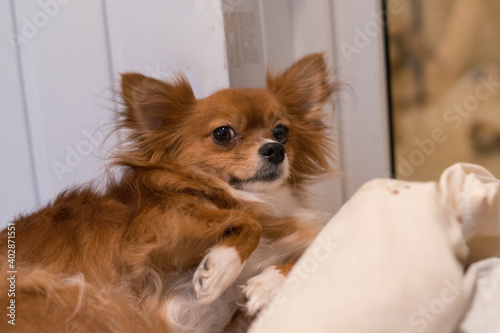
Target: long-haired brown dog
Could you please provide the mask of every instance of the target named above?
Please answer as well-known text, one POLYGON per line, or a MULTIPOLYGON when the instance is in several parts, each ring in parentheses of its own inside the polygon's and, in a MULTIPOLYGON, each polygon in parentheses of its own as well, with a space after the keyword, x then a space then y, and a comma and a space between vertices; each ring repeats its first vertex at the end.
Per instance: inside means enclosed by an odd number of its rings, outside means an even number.
POLYGON ((17 218, 13 227, 0 233, 1 262, 0 304, 7 314, 13 298, 15 309, 15 327, 6 315, 0 322, 0 332, 210 332, 235 331, 240 323, 237 314, 244 312, 251 317, 267 304, 284 277, 317 233, 317 216, 301 208, 300 193, 304 180, 328 171, 329 142, 321 110, 333 91, 322 54, 313 54, 303 58, 279 75, 268 75, 266 89, 225 89, 203 99, 195 99, 191 87, 183 77, 169 83, 132 73, 122 75, 122 96, 125 106, 119 127, 128 133, 126 143, 114 157, 113 164, 121 167, 121 174, 100 190, 91 185, 64 191, 51 203, 35 213, 17 218), (15 242, 15 262, 8 263, 8 233, 15 242), (14 296, 8 293, 12 286, 9 272, 15 268, 14 296), (244 310, 238 310, 238 303, 243 303, 244 310))

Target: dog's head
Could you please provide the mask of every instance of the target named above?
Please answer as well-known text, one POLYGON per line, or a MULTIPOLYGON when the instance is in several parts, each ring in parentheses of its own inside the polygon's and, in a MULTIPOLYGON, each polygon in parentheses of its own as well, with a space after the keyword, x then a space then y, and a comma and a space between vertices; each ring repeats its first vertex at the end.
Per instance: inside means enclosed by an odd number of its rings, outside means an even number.
POLYGON ((122 125, 129 129, 133 148, 121 156, 129 164, 159 166, 163 163, 174 163, 182 168, 204 171, 221 179, 237 189, 260 191, 271 189, 285 182, 296 183, 310 176, 319 174, 328 170, 327 158, 330 147, 322 119, 324 106, 333 90, 329 81, 324 60, 322 54, 314 54, 302 58, 281 74, 267 76, 266 89, 227 89, 219 91, 206 98, 197 100, 185 78, 180 76, 176 81, 167 83, 134 73, 122 74, 122 96, 126 105, 122 125))

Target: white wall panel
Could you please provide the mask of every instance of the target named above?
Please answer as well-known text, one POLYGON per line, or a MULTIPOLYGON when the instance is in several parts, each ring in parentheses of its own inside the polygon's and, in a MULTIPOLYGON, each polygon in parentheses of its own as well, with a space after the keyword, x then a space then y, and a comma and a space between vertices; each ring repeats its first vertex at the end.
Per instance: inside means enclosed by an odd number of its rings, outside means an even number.
POLYGON ((115 73, 130 71, 134 71, 159 78, 169 78, 177 72, 183 72, 188 78, 197 97, 204 97, 219 89, 229 87, 229 77, 226 60, 224 30, 221 5, 219 0, 149 0, 145 6, 144 2, 132 0, 107 0, 106 5, 110 36, 112 62, 115 73))
POLYGON ((50 199, 64 187, 73 185, 96 177, 102 169, 101 151, 97 149, 105 135, 96 130, 112 118, 112 113, 104 107, 111 98, 108 89, 111 85, 107 50, 104 19, 101 1, 87 1, 55 0, 53 1, 15 1, 15 12, 20 45, 20 54, 32 142, 38 185, 42 202, 50 199))
POLYGON ((382 27, 382 2, 378 0, 351 0, 347 1, 337 0, 332 0, 332 19, 334 24, 333 31, 335 35, 337 77, 348 89, 343 89, 340 98, 340 125, 343 156, 343 169, 346 176, 345 184, 345 192, 349 198, 363 183, 375 178, 391 176, 391 166, 387 90, 385 60, 384 39, 382 27))
POLYGON ((0 1, 0 38, 0 71, 1 75, 0 84, 0 205, 0 230, 4 227, 8 221, 21 212, 29 211, 37 204, 37 196, 30 154, 28 133, 24 111, 21 83, 15 43, 11 43, 9 39, 4 37, 15 35, 14 26, 10 1, 0 1))
POLYGON ((294 49, 294 37, 292 33, 291 34, 293 25, 290 2, 289 0, 272 0, 274 1, 259 0, 262 16, 264 34, 265 62, 266 66, 270 69, 279 70, 283 69, 295 60, 294 49))

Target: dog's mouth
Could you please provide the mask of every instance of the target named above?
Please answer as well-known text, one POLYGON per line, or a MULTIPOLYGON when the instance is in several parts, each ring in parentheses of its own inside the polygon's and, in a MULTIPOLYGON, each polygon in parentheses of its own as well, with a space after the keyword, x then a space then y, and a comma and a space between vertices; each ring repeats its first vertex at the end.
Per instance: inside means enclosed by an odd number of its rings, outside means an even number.
POLYGON ((236 188, 240 188, 249 183, 260 182, 270 183, 275 181, 281 178, 282 174, 282 172, 278 171, 268 173, 264 174, 259 174, 253 177, 245 179, 241 179, 237 177, 233 176, 231 176, 229 183, 232 186, 236 188))
POLYGON ((277 166, 275 167, 269 167, 261 170, 252 177, 244 179, 236 177, 235 175, 231 175, 229 181, 230 186, 236 189, 246 190, 260 192, 280 185, 282 180, 287 177, 287 168, 277 166))

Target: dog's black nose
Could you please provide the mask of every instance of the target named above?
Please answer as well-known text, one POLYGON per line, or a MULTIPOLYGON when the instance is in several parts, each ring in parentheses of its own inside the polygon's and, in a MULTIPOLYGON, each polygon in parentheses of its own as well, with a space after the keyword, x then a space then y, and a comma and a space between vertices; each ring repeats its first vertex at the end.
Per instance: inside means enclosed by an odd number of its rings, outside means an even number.
POLYGON ((262 146, 259 150, 259 154, 265 159, 271 163, 277 165, 283 162, 285 157, 285 149, 283 145, 279 143, 275 142, 271 143, 267 143, 262 146))

